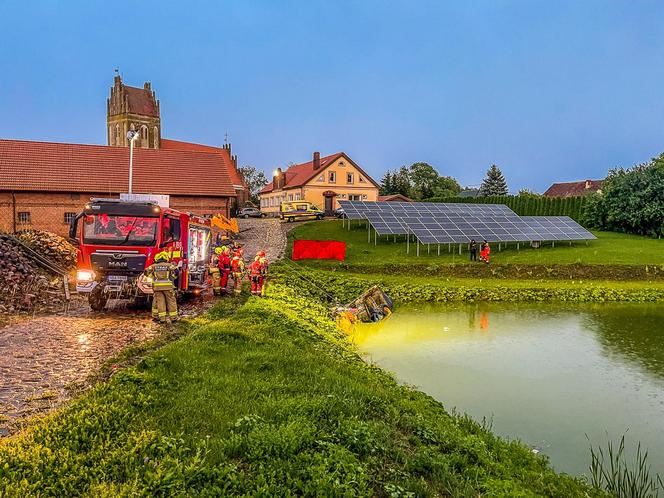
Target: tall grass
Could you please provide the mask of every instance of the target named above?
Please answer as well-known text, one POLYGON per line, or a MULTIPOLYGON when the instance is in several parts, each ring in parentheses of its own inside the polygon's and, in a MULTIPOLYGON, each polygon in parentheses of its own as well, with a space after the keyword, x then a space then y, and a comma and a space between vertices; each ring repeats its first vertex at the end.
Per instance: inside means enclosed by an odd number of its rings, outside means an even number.
POLYGON ((598 487, 619 498, 655 498, 659 496, 659 492, 664 490, 664 484, 661 475, 651 473, 651 467, 648 461, 648 450, 642 450, 641 443, 637 444, 636 457, 633 461, 625 452, 625 434, 616 447, 612 441, 608 440, 605 449, 600 446, 594 447, 590 442, 591 462, 589 469, 592 485, 598 487))

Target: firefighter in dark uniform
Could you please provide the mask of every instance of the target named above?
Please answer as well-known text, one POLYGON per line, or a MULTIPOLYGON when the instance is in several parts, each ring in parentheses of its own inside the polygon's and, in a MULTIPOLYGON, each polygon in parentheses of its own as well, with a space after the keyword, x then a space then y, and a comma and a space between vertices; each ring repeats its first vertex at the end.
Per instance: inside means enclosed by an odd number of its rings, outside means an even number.
POLYGON ((170 253, 163 251, 156 254, 154 258, 154 263, 145 270, 145 275, 152 279, 153 292, 152 315, 154 319, 160 322, 173 321, 177 321, 178 317, 178 312, 175 291, 174 281, 177 275, 177 266, 170 262, 170 253))

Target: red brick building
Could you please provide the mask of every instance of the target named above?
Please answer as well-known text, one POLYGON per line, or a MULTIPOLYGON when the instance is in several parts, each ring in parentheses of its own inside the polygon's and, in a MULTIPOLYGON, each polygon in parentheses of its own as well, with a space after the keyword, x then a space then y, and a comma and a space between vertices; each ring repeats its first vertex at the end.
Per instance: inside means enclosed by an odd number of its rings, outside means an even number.
POLYGON ((129 151, 126 133, 131 130, 139 132, 140 136, 134 153, 133 174, 133 193, 169 195, 171 208, 204 215, 219 213, 229 215, 235 207, 244 205, 248 197, 248 188, 237 168, 237 156, 232 156, 230 144, 216 147, 161 138, 160 105, 148 81, 143 88, 128 87, 116 76, 107 105, 108 146, 9 140, 0 139, 0 231, 16 231, 28 228, 46 229, 62 235, 67 234, 70 219, 78 213, 89 197, 117 197, 128 189, 129 151))

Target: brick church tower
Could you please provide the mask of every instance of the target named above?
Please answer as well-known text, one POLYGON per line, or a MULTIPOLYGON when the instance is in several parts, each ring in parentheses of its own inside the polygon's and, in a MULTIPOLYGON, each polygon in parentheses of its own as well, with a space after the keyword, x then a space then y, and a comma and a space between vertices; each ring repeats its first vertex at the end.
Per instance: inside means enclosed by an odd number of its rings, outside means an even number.
POLYGON ((151 148, 158 149, 161 145, 160 105, 151 86, 151 82, 146 82, 143 88, 131 87, 123 84, 120 75, 115 75, 114 84, 111 88, 110 97, 107 101, 107 128, 108 146, 128 146, 127 132, 131 130, 137 131, 141 134, 136 146, 144 148, 151 148))

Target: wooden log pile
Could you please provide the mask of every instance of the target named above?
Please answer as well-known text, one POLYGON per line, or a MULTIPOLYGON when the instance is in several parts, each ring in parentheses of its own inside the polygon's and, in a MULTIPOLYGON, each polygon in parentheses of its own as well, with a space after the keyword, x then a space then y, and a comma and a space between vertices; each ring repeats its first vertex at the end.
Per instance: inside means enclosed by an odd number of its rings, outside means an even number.
POLYGON ((42 256, 51 261, 63 269, 70 270, 76 267, 77 259, 77 252, 75 247, 63 238, 51 232, 41 230, 31 229, 21 231, 16 234, 16 238, 34 250, 42 256))
POLYGON ((64 293, 64 284, 61 276, 52 274, 38 267, 16 242, 0 234, 0 297, 0 314, 12 314, 24 312, 37 313, 60 311, 67 305, 64 293))

